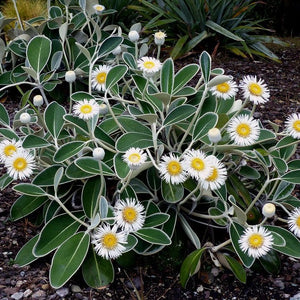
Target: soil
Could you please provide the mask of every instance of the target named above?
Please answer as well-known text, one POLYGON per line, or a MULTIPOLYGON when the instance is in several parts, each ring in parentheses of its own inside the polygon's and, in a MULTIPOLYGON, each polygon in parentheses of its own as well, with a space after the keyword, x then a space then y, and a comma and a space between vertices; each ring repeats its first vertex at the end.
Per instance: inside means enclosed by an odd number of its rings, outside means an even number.
MULTIPOLYGON (((50 287, 48 278, 49 270, 50 256, 36 261, 29 266, 21 268, 13 264, 18 250, 40 230, 30 223, 26 218, 12 223, 9 217, 10 207, 16 198, 11 186, 0 192, 0 299, 152 299, 156 300, 165 299, 278 299, 300 299, 300 261, 282 256, 282 262, 278 275, 272 275, 260 270, 248 270, 247 284, 241 284, 228 270, 202 267, 201 272, 190 280, 185 290, 180 286, 178 274, 179 270, 178 262, 168 260, 168 253, 162 253, 159 258, 155 257, 138 258, 134 265, 122 269, 115 265, 115 281, 110 285, 98 290, 92 289, 86 286, 79 273, 74 276, 72 280, 63 287, 57 290, 50 287)), ((255 75, 265 80, 271 91, 271 100, 264 106, 259 107, 256 117, 262 120, 269 120, 282 126, 286 117, 293 112, 300 112, 300 40, 296 40, 298 45, 292 44, 286 48, 278 48, 274 50, 283 62, 281 64, 268 61, 252 61, 231 56, 226 53, 218 53, 213 60, 213 67, 221 67, 237 81, 241 80, 244 75, 255 75)), ((178 66, 197 61, 199 54, 197 54, 177 62, 178 66)), ((11 101, 6 101, 5 105, 13 115, 18 104, 11 101)))

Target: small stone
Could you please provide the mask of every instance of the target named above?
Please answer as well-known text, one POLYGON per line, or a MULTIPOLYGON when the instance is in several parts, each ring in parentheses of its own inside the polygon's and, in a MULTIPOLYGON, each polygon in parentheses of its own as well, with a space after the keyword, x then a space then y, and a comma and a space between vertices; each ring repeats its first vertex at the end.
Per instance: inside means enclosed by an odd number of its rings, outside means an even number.
POLYGON ((45 298, 46 296, 46 292, 42 290, 40 290, 36 291, 35 293, 33 293, 31 297, 33 298, 31 299, 38 299, 45 298))
POLYGON ((80 287, 77 285, 72 285, 71 287, 71 291, 74 293, 78 293, 82 291, 80 287))
POLYGON ((293 269, 296 270, 300 269, 300 263, 298 262, 294 264, 293 265, 293 269))
POLYGON ((290 298, 290 300, 300 300, 300 293, 297 294, 290 298))
POLYGON ((44 284, 40 287, 44 290, 48 290, 49 288, 49 284, 44 284))
POLYGON ((216 277, 217 276, 219 275, 219 269, 214 267, 211 269, 211 274, 216 277))
POLYGON ((69 293, 69 288, 61 288, 57 290, 56 293, 58 296, 62 298, 68 295, 69 293))
POLYGON ((25 276, 25 272, 23 271, 21 271, 20 274, 21 277, 24 277, 25 276))
POLYGON ((21 280, 19 280, 17 281, 15 286, 17 287, 21 287, 23 283, 23 281, 21 280))
POLYGON ((17 292, 12 295, 11 296, 12 299, 18 300, 23 298, 24 294, 23 292, 17 292))
POLYGON ((204 288, 203 289, 203 285, 200 285, 197 289, 197 291, 196 289, 197 293, 199 293, 203 292, 204 288))
POLYGON ((279 279, 277 279, 274 281, 274 285, 279 288, 282 289, 286 288, 285 287, 285 285, 283 281, 279 279))
POLYGON ((26 289, 24 293, 24 297, 28 297, 32 294, 32 290, 30 289, 26 289))

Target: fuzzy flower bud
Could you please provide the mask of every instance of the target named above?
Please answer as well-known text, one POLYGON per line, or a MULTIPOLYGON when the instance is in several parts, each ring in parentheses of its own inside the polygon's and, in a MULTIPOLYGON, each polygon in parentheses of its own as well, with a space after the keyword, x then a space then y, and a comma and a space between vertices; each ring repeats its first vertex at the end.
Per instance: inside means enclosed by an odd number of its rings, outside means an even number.
POLYGON ((268 203, 264 204, 264 205, 262 209, 262 214, 267 218, 272 218, 275 214, 276 210, 276 206, 272 203, 268 203))
POLYGON ((208 137, 211 143, 217 143, 222 139, 220 130, 217 128, 215 127, 211 129, 208 132, 208 137))
POLYGON ((128 35, 129 39, 131 42, 135 42, 139 40, 139 33, 137 31, 133 30, 131 31, 130 31, 128 35))
POLYGON ((28 124, 31 120, 31 118, 30 114, 26 113, 22 113, 20 116, 20 122, 24 124, 28 124))
POLYGON ((108 113, 108 107, 105 103, 101 103, 99 106, 99 114, 104 115, 108 113))
POLYGON ((76 80, 76 73, 72 70, 68 71, 65 73, 65 78, 66 82, 72 83, 73 82, 76 80))
POLYGON ((120 54, 121 54, 122 50, 120 45, 116 47, 112 52, 112 54, 116 56, 120 54))
POLYGON ((34 96, 33 100, 33 104, 38 107, 42 106, 44 101, 42 96, 41 95, 37 95, 35 96, 34 96))
POLYGON ((101 13, 105 10, 105 6, 97 4, 93 6, 93 10, 94 9, 96 14, 98 15, 103 14, 101 13))
POLYGON ((154 41, 156 45, 163 45, 165 41, 166 35, 164 32, 160 31, 159 31, 155 33, 154 36, 154 41))
POLYGON ((105 155, 105 152, 103 148, 99 147, 97 149, 96 147, 93 151, 93 157, 97 160, 102 161, 105 155))

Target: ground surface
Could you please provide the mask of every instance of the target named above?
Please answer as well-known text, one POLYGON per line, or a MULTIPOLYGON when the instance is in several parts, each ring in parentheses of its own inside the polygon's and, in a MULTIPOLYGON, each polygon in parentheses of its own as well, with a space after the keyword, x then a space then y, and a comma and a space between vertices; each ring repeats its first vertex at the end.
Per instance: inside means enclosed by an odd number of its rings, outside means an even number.
MULTIPOLYGON (((79 274, 61 289, 55 290, 50 287, 48 277, 50 257, 35 262, 30 266, 19 268, 13 264, 14 257, 23 244, 31 238, 39 230, 25 220, 11 222, 9 218, 9 211, 15 196, 10 187, 0 193, 0 299, 131 299, 151 299, 155 300, 166 299, 273 299, 300 299, 300 261, 284 258, 278 275, 270 275, 263 272, 249 271, 246 285, 238 282, 230 272, 223 270, 219 271, 215 269, 204 271, 190 280, 187 289, 181 288, 178 279, 178 268, 167 264, 161 266, 159 261, 149 258, 145 261, 138 262, 135 267, 126 269, 126 273, 115 267, 116 279, 113 284, 100 290, 89 289, 84 283, 79 274), (132 282, 139 292, 139 298, 133 288, 132 282)), ((280 125, 290 113, 300 112, 300 47, 292 44, 289 48, 277 49, 276 52, 282 61, 282 65, 267 61, 247 61, 219 53, 214 59, 213 67, 223 67, 227 74, 233 75, 236 81, 241 80, 244 75, 255 75, 265 79, 271 91, 271 100, 264 106, 260 107, 256 117, 264 120, 268 119, 280 125)), ((197 61, 198 55, 178 62, 179 65, 197 61)), ((12 114, 15 110, 16 104, 7 101, 6 105, 12 114)))

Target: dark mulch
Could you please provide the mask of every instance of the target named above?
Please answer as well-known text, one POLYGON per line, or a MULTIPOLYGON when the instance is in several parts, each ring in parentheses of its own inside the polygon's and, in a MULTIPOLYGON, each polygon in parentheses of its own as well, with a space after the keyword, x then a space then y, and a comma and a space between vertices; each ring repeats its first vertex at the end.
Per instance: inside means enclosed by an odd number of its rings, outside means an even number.
MULTIPOLYGON (((178 278, 179 267, 167 259, 168 254, 164 254, 165 259, 161 261, 152 257, 144 259, 139 258, 134 266, 122 270, 116 266, 115 271, 116 278, 114 283, 109 286, 99 290, 88 288, 82 280, 80 274, 76 274, 73 280, 57 291, 50 287, 48 278, 50 257, 43 258, 26 267, 20 268, 13 264, 13 260, 18 251, 39 229, 33 226, 26 218, 12 223, 9 218, 9 210, 16 196, 10 187, 0 193, 0 299, 20 299, 24 298, 35 299, 150 299, 158 300, 163 299, 295 299, 300 299, 300 262, 286 257, 283 259, 279 274, 271 275, 264 272, 249 271, 246 285, 237 281, 231 273, 225 270, 220 270, 202 267, 202 271, 190 280, 187 289, 181 288, 178 278), (139 292, 139 298, 133 288, 133 284, 139 292)), ((271 90, 271 100, 264 106, 260 106, 256 117, 282 125, 286 117, 291 113, 300 111, 300 59, 300 49, 298 40, 298 47, 292 44, 289 48, 279 48, 275 51, 283 62, 279 64, 268 61, 250 61, 237 58, 220 52, 213 60, 213 67, 222 67, 238 81, 245 75, 255 75, 264 78, 271 90)), ((198 54, 178 62, 179 65, 197 61, 198 54)), ((17 105, 11 101, 5 103, 12 114, 17 105)))

